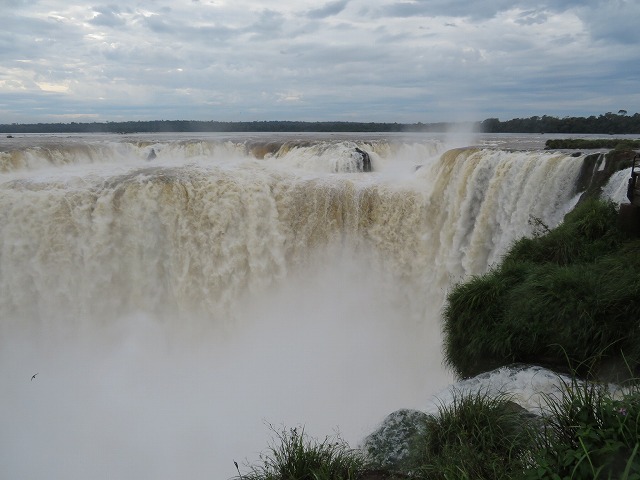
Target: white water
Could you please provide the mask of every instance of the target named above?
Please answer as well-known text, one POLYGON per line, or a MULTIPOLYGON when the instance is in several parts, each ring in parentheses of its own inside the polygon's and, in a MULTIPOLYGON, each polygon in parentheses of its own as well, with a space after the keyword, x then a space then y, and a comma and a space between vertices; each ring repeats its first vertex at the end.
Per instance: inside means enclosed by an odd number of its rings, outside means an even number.
POLYGON ((0 153, 0 319, 0 473, 2 478, 103 479, 227 478, 237 474, 232 462, 255 461, 272 436, 267 425, 306 425, 307 432, 320 438, 337 430, 354 445, 387 414, 399 408, 424 408, 429 397, 454 379, 441 365, 439 313, 450 283, 487 270, 519 236, 531 234, 529 219, 532 214, 553 227, 576 201, 573 185, 580 169, 580 159, 538 151, 446 150, 444 142, 427 139, 275 139, 276 147, 253 141, 161 138, 75 137, 48 143, 40 139, 19 139, 19 148, 0 153), (356 145, 370 152, 374 174, 353 173, 356 145), (152 163, 144 160, 152 147, 158 155, 152 163))

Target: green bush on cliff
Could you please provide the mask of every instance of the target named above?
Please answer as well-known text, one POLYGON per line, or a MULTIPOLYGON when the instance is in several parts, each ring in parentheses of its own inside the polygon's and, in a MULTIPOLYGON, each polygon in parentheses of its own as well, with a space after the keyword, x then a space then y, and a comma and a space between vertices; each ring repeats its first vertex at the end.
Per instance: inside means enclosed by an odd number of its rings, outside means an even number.
POLYGON ((580 374, 586 374, 591 367, 597 368, 606 357, 619 358, 622 352, 634 368, 640 361, 640 240, 627 238, 617 227, 617 215, 614 203, 598 200, 589 200, 567 215, 563 224, 544 235, 517 241, 499 266, 486 274, 457 285, 448 295, 444 313, 445 362, 461 377, 472 376, 488 369, 516 362, 530 362, 557 368, 566 368, 569 362, 580 374))
POLYGON ((564 222, 555 229, 547 231, 545 235, 539 235, 533 238, 522 238, 515 243, 502 262, 506 263, 513 262, 519 263, 552 264, 562 265, 592 262, 617 250, 623 242, 625 236, 617 227, 617 211, 614 203, 600 200, 591 199, 580 204, 571 212, 566 215, 564 222))

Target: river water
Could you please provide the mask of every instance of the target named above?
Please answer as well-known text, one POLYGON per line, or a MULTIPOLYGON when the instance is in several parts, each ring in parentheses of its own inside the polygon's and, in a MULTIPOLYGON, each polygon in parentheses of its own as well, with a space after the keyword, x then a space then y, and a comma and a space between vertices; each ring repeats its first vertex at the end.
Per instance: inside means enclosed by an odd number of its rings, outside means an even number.
POLYGON ((440 313, 447 291, 454 283, 487 270, 500 259, 515 239, 532 233, 531 216, 556 226, 579 198, 575 183, 584 157, 542 150, 548 135, 288 134, 166 134, 138 135, 18 135, 0 140, 0 470, 2 478, 93 479, 229 478, 237 473, 232 462, 255 462, 277 429, 304 425, 308 434, 322 438, 337 432, 355 447, 390 412, 400 408, 426 409, 430 399, 456 379, 442 366, 440 313), (357 147, 369 153, 374 172, 363 174, 357 147))

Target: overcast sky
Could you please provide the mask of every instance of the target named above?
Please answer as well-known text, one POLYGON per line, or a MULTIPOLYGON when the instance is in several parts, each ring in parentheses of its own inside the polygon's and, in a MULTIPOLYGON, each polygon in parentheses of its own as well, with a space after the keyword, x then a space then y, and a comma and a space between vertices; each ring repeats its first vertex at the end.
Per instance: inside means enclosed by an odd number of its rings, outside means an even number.
POLYGON ((640 111, 640 0, 627 0, 317 0, 0 0, 0 123, 144 120, 164 119, 241 121, 264 120, 431 122, 526 117, 534 115, 583 116, 626 110, 631 114, 640 111))

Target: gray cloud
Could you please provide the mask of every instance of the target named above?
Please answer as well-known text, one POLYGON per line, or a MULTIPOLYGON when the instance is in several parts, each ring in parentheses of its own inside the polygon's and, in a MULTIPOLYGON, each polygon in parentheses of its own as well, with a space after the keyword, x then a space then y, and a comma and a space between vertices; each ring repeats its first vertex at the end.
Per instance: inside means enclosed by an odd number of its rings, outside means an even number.
POLYGON ((121 15, 120 7, 114 6, 105 6, 101 7, 95 7, 96 16, 89 22, 98 26, 105 26, 113 28, 124 26, 126 24, 126 20, 121 15))
POLYGON ((640 41, 640 30, 638 26, 638 19, 640 19, 640 3, 623 0, 608 0, 606 1, 601 1, 597 7, 583 7, 577 10, 581 18, 588 24, 590 33, 595 40, 604 41, 610 41, 616 43, 628 45, 637 45, 640 41))
POLYGON ((3 0, 2 4, 12 9, 12 10, 24 8, 30 8, 38 3, 38 0, 3 0))
POLYGON ((382 15, 386 16, 405 17, 421 16, 430 17, 443 16, 454 17, 491 18, 499 12, 517 6, 518 2, 510 0, 494 0, 490 2, 470 2, 467 0, 415 0, 413 1, 401 1, 392 3, 381 8, 382 15))
POLYGON ((534 2, 495 0, 489 2, 364 0, 333 1, 313 10, 302 10, 294 0, 257 0, 170 2, 166 0, 136 0, 126 5, 79 0, 72 5, 61 0, 11 1, 12 9, 0 19, 0 122, 57 120, 62 115, 93 120, 171 118, 233 120, 346 118, 363 121, 441 121, 465 111, 480 119, 504 113, 508 116, 594 114, 624 108, 632 113, 640 109, 638 72, 640 39, 633 21, 640 16, 640 6, 625 0, 598 1, 588 5, 580 1, 534 2))
POLYGON ((144 17, 144 22, 151 31, 157 34, 170 34, 175 32, 171 19, 166 16, 158 14, 155 14, 144 17))
POLYGON ((283 28, 285 20, 283 15, 276 11, 267 9, 260 13, 255 23, 246 28, 245 31, 250 34, 254 40, 268 40, 280 37, 283 33, 283 28))
POLYGON ((339 14, 341 12, 345 9, 349 1, 350 0, 340 0, 336 1, 330 2, 321 7, 316 9, 311 10, 307 12, 306 16, 313 19, 321 19, 339 14))
POLYGON ((519 25, 524 25, 543 24, 547 21, 549 17, 549 13, 545 11, 534 10, 530 10, 521 13, 518 17, 516 21, 519 25))

